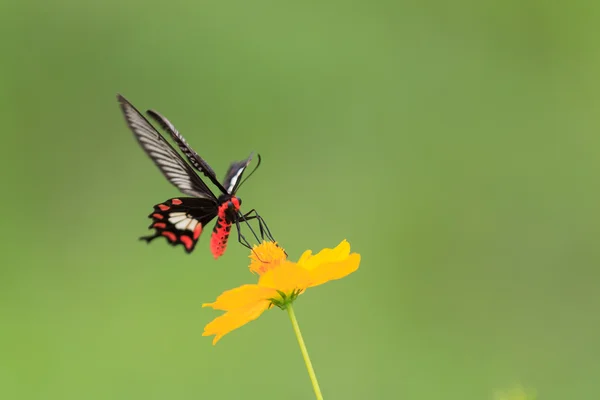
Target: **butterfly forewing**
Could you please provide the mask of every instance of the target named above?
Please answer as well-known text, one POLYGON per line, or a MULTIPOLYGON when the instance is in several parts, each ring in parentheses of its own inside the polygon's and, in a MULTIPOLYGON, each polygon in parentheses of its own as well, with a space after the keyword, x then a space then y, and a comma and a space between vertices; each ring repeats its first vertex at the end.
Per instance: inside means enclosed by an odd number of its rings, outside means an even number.
POLYGON ((177 152, 139 112, 126 99, 119 95, 118 99, 127 123, 141 146, 154 162, 169 181, 179 189, 183 193, 196 197, 217 200, 203 181, 198 177, 194 171, 181 157, 177 152))
POLYGON ((223 182, 223 186, 228 194, 234 194, 238 187, 241 182, 241 178, 243 173, 249 164, 252 159, 253 154, 249 154, 251 155, 245 160, 234 162, 231 164, 226 174, 223 182))
POLYGON ((216 185, 221 188, 220 182, 218 182, 214 170, 209 166, 207 162, 200 157, 191 147, 170 121, 154 110, 148 110, 147 114, 160 125, 163 129, 169 133, 172 138, 177 144, 181 151, 185 154, 191 165, 195 167, 198 171, 203 173, 207 177, 216 185))
POLYGON ((174 198, 154 206, 154 212, 148 216, 152 219, 152 224, 148 227, 155 230, 155 234, 140 238, 149 242, 158 237, 165 237, 170 244, 175 245, 182 244, 188 253, 192 252, 203 230, 210 221, 217 216, 218 207, 212 200, 196 198, 174 198))

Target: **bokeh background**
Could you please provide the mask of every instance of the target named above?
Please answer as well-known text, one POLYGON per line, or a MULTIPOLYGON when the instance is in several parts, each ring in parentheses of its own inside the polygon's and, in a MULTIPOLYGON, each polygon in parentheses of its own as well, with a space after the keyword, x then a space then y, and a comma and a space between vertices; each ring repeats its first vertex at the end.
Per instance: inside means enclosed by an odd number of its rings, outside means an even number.
POLYGON ((145 234, 152 205, 178 194, 144 155, 125 125, 114 96, 119 91, 142 110, 153 108, 166 115, 222 176, 229 163, 257 150, 264 164, 239 192, 247 208, 257 207, 293 260, 305 250, 336 246, 345 237, 363 258, 358 273, 308 292, 295 308, 326 399, 493 399, 494 393, 520 385, 537 390, 540 399, 600 399, 599 289, 600 165, 599 2, 563 2, 323 1, 132 2, 111 0, 98 2, 32 0, 1 3, 0 112, 2 117, 2 261, 0 265, 0 399, 311 399, 312 390, 286 313, 275 310, 224 338, 217 346, 201 336, 204 325, 219 313, 200 307, 227 289, 256 280, 247 270, 248 251, 234 242, 224 257, 213 261, 204 236, 192 256, 158 241, 148 247, 136 237, 145 234))

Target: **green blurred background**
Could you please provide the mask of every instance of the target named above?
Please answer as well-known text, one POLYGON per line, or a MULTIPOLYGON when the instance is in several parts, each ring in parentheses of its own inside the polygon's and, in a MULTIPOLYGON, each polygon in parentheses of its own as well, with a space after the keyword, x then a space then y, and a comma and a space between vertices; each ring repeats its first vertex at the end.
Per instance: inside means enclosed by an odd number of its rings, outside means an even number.
POLYGON ((146 231, 151 206, 178 194, 138 147, 121 116, 114 94, 121 93, 142 110, 153 108, 167 116, 222 177, 229 163, 257 150, 264 157, 262 166, 240 192, 245 208, 257 207, 293 260, 305 250, 336 246, 345 237, 362 257, 361 269, 347 278, 309 291, 297 304, 296 311, 326 399, 491 399, 496 391, 519 385, 536 389, 542 399, 600 399, 599 288, 600 245, 599 135, 600 5, 596 2, 484 2, 310 1, 147 2, 92 1, 2 2, 0 89, 3 234, 0 273, 0 399, 309 399, 314 396, 286 313, 275 310, 226 337, 215 347, 201 335, 205 324, 219 313, 200 307, 228 288, 256 281, 247 269, 247 250, 233 242, 223 258, 213 261, 204 236, 192 256, 158 241, 148 246, 136 239, 146 231))

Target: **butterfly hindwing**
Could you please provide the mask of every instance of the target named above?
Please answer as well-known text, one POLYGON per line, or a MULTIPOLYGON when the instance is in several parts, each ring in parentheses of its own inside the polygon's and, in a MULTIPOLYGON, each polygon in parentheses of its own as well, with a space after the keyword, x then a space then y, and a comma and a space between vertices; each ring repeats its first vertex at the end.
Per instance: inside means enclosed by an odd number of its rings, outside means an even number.
POLYGON ((152 219, 152 224, 148 227, 155 230, 155 234, 140 238, 149 242, 158 237, 165 237, 170 244, 175 245, 182 244, 188 253, 192 252, 203 230, 210 221, 217 216, 218 210, 217 204, 213 201, 208 199, 194 198, 173 198, 154 206, 154 212, 148 216, 152 219))

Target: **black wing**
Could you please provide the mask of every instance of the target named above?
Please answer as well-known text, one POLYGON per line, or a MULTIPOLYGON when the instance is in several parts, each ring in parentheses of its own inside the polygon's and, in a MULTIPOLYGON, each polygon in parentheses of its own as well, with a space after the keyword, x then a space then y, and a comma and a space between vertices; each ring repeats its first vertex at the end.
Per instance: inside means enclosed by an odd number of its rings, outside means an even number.
POLYGON ((213 169, 209 166, 207 162, 200 157, 189 145, 183 136, 181 135, 170 121, 154 110, 148 110, 147 114, 155 121, 166 131, 169 133, 172 138, 177 144, 181 151, 185 154, 191 165, 201 172, 213 182, 220 190, 224 191, 224 189, 219 182, 213 169))
POLYGON ((223 182, 223 186, 228 194, 234 195, 241 182, 241 178, 243 173, 249 164, 253 157, 253 153, 251 153, 249 157, 245 160, 237 162, 233 162, 230 166, 227 172, 223 182))
POLYGON ((212 200, 197 198, 174 198, 154 206, 154 212, 148 216, 153 221, 149 228, 155 230, 155 234, 139 238, 148 242, 158 237, 165 237, 170 244, 174 246, 182 243, 187 253, 192 252, 204 228, 213 218, 217 216, 218 210, 216 205, 212 200))
POLYGON ((177 152, 158 132, 143 116, 138 110, 121 95, 116 95, 119 102, 126 121, 141 146, 158 167, 168 180, 182 192, 189 195, 201 198, 211 199, 216 203, 216 197, 194 171, 181 157, 177 152))

